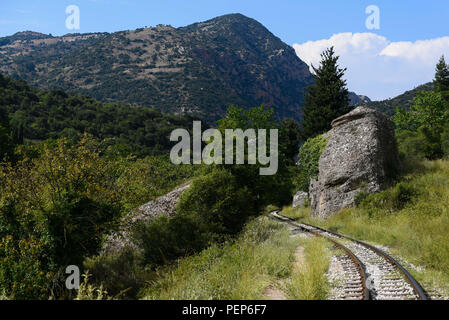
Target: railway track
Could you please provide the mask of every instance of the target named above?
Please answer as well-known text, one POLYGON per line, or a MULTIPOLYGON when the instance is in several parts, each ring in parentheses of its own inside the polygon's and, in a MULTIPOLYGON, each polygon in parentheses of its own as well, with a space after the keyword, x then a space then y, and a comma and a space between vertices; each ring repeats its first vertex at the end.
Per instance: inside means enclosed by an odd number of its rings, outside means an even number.
POLYGON ((363 242, 319 227, 304 223, 299 223, 287 217, 281 215, 276 211, 272 211, 271 215, 277 219, 296 227, 305 232, 326 238, 346 253, 337 257, 345 273, 345 282, 342 289, 342 294, 337 298, 342 299, 367 300, 427 300, 428 298, 424 290, 421 286, 403 266, 398 263, 395 259, 383 251, 373 246, 363 242))

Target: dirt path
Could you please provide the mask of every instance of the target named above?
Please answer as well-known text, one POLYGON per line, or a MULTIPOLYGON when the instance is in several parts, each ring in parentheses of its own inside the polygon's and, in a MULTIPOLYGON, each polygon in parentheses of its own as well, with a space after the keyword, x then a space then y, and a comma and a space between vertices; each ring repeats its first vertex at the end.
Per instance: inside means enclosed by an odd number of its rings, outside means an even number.
MULTIPOLYGON (((279 281, 277 284, 271 285, 266 288, 263 293, 263 299, 270 300, 287 300, 288 298, 284 292, 280 289, 283 285, 282 281, 279 281)), ((304 253, 304 249, 302 246, 298 246, 295 252, 295 258, 294 271, 292 272, 297 272, 303 268, 304 268, 306 262, 305 259, 304 253)))

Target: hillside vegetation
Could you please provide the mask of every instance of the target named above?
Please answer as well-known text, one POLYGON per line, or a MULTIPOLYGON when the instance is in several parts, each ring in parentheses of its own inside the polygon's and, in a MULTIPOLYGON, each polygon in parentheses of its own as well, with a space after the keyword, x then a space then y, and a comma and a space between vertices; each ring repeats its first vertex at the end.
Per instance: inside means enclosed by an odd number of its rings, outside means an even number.
POLYGON ((60 88, 66 91, 87 95, 105 102, 116 102, 151 107, 167 113, 186 114, 196 114, 209 121, 214 121, 225 116, 227 107, 232 104, 247 108, 262 104, 275 109, 276 120, 286 117, 294 117, 299 120, 304 87, 310 83, 311 75, 307 65, 297 57, 292 47, 284 43, 256 21, 240 14, 231 14, 180 28, 160 25, 153 27, 112 33, 70 34, 59 37, 30 32, 18 33, 8 37, 0 38, 0 72, 18 77, 44 89, 60 88))
POLYGON ((101 103, 91 98, 79 95, 71 95, 61 90, 44 91, 32 87, 22 80, 14 80, 0 74, 0 114, 13 130, 15 143, 32 143, 52 138, 66 137, 76 141, 79 134, 86 132, 100 139, 110 139, 109 144, 114 145, 116 150, 126 154, 132 153, 141 156, 149 155, 168 154, 172 144, 169 139, 171 131, 177 128, 183 128, 191 130, 193 118, 189 116, 179 116, 164 114, 154 109, 113 103, 101 103))
POLYGON ((358 105, 362 105, 367 107, 372 108, 384 113, 389 116, 393 116, 397 107, 401 108, 406 109, 410 108, 413 104, 414 99, 419 91, 431 91, 435 89, 433 82, 430 82, 419 86, 411 90, 409 90, 393 98, 384 100, 376 101, 364 101, 359 103, 358 105))
MULTIPOLYGON (((269 203, 284 204, 290 199, 293 188, 289 174, 292 163, 291 155, 286 156, 298 142, 291 121, 281 128, 274 118, 274 111, 261 106, 246 110, 236 107, 230 108, 226 117, 219 122, 219 130, 242 128, 280 128, 280 137, 278 174, 271 176, 259 176, 260 165, 178 166, 172 164, 166 155, 145 157, 146 152, 138 153, 145 147, 155 153, 166 151, 154 144, 131 140, 133 123, 142 123, 135 117, 151 115, 143 125, 160 125, 169 130, 168 125, 182 124, 182 118, 163 115, 151 109, 123 106, 123 115, 109 112, 109 106, 89 98, 69 95, 62 91, 48 92, 31 88, 24 82, 2 77, 0 132, 1 157, 0 170, 0 296, 5 299, 68 299, 76 297, 64 285, 66 265, 78 265, 83 273, 91 271, 89 282, 84 284, 77 298, 94 297, 90 289, 102 286, 100 297, 134 298, 161 266, 168 266, 178 259, 233 239, 241 230, 249 218, 259 215, 262 208, 269 203), (191 186, 183 196, 178 206, 178 214, 169 220, 165 215, 133 227, 132 236, 143 252, 128 252, 118 255, 99 255, 106 236, 117 229, 122 218, 128 212, 185 182, 191 179, 191 186), (107 124, 119 126, 109 139, 101 139, 107 124), (57 131, 66 127, 73 130, 70 135, 57 131), (103 113, 111 120, 95 118, 103 113), (91 107, 99 112, 91 112, 85 113, 91 107), (96 137, 86 132, 92 130, 96 137), (171 118, 174 124, 166 123, 171 118), (117 140, 130 148, 126 149, 117 140)), ((162 135, 164 131, 155 129, 155 134, 162 135)))

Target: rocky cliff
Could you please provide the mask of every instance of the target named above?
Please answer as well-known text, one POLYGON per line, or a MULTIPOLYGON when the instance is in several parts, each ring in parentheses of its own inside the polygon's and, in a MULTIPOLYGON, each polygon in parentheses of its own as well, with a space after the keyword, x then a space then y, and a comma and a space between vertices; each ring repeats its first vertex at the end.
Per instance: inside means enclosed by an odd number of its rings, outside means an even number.
POLYGON ((399 161, 393 125, 392 121, 380 112, 364 107, 358 107, 352 111, 332 121, 332 129, 322 137, 328 140, 326 147, 319 160, 319 171, 318 180, 312 180, 310 187, 311 215, 326 218, 343 208, 353 205, 357 194, 363 191, 371 193, 380 191, 386 187, 399 169, 399 161))

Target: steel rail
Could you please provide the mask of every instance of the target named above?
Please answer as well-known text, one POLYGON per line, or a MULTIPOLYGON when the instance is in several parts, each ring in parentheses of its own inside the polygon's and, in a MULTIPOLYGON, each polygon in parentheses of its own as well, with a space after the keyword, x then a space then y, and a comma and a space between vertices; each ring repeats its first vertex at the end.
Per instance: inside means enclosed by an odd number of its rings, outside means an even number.
POLYGON ((345 252, 349 257, 355 264, 361 279, 362 290, 362 294, 363 300, 369 300, 369 292, 366 286, 366 279, 367 279, 365 271, 363 264, 353 252, 345 246, 332 238, 326 237, 319 233, 308 229, 300 225, 293 220, 287 217, 280 215, 275 211, 271 211, 276 213, 277 216, 273 215, 276 218, 302 230, 309 233, 313 234, 314 236, 321 237, 332 242, 336 246, 340 248, 345 251, 345 252))
POLYGON ((373 251, 387 260, 395 266, 401 272, 405 279, 411 286, 418 298, 418 300, 428 300, 427 295, 422 287, 414 278, 398 261, 382 250, 376 247, 362 241, 354 239, 350 237, 319 227, 309 224, 301 222, 301 224, 332 234, 338 237, 344 238, 357 243, 363 246, 368 249, 373 251))

